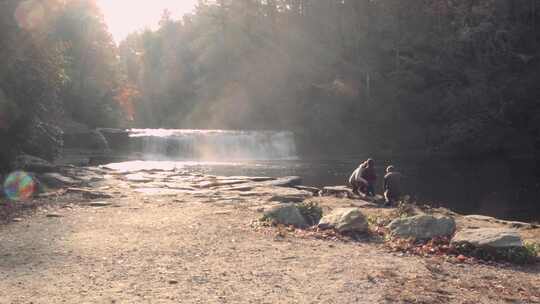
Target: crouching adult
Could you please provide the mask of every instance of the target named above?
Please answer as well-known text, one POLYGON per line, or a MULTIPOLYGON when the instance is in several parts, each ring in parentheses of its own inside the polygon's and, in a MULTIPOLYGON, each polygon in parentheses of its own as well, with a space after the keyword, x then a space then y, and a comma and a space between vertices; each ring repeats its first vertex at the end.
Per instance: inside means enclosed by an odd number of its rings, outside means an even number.
POLYGON ((349 179, 349 184, 350 184, 352 188, 352 192, 355 194, 360 195, 360 193, 365 194, 368 190, 368 181, 365 179, 361 177, 361 171, 363 170, 362 163, 359 167, 354 170, 349 179))

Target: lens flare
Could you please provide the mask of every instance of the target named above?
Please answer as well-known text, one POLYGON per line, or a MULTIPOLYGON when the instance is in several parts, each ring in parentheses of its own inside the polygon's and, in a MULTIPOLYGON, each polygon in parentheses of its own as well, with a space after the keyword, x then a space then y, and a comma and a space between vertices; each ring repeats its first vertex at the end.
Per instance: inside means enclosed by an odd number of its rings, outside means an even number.
POLYGON ((14 201, 23 201, 28 199, 32 197, 35 192, 36 188, 36 184, 33 177, 29 174, 23 171, 17 171, 8 175, 4 182, 4 191, 7 198, 14 201))
POLYGON ((15 14, 15 19, 20 27, 26 30, 32 30, 38 28, 44 22, 45 16, 45 10, 41 2, 33 0, 27 0, 20 3, 16 9, 15 14))

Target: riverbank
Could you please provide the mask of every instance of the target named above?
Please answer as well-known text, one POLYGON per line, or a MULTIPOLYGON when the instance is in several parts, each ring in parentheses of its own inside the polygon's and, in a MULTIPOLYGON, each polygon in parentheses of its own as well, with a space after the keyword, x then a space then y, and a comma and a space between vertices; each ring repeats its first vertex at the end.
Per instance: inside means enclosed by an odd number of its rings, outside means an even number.
MULTIPOLYGON (((0 303, 7 303, 81 303, 175 303, 397 303, 538 303, 540 299, 540 265, 519 266, 506 264, 490 264, 435 255, 422 256, 389 250, 385 243, 375 238, 356 241, 340 238, 324 237, 290 228, 261 227, 257 224, 264 212, 287 201, 311 201, 319 204, 325 213, 343 207, 357 207, 370 218, 392 216, 395 211, 355 198, 329 196, 316 198, 308 190, 292 188, 299 182, 296 178, 236 177, 214 176, 173 168, 123 170, 119 169, 66 167, 62 173, 71 179, 57 191, 53 189, 30 202, 14 204, 5 225, 0 226, 0 303)), ((458 230, 474 227, 515 227, 524 241, 540 242, 540 229, 516 222, 501 222, 485 217, 466 217, 451 213, 456 220, 458 230)), ((449 213, 444 209, 433 209, 434 214, 449 213)))

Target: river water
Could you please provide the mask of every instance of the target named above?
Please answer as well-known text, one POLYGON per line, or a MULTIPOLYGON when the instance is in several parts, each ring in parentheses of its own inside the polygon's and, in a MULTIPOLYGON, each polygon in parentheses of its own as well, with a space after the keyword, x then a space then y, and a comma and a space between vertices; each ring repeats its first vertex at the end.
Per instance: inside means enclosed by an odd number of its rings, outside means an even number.
MULTIPOLYGON (((141 161, 137 163, 147 167, 166 166, 187 167, 191 169, 214 175, 278 176, 299 176, 303 178, 303 184, 312 186, 345 185, 350 174, 367 155, 355 157, 346 156, 325 156, 307 159, 296 153, 293 134, 289 132, 281 132, 174 130, 136 130, 131 134, 136 144, 133 150, 141 161)), ((379 177, 378 191, 382 193, 382 177, 386 166, 392 163, 404 176, 404 189, 415 201, 436 206, 443 206, 464 214, 480 214, 515 220, 540 221, 540 166, 526 161, 493 159, 485 159, 470 161, 387 159, 371 155, 376 161, 376 166, 379 177)))

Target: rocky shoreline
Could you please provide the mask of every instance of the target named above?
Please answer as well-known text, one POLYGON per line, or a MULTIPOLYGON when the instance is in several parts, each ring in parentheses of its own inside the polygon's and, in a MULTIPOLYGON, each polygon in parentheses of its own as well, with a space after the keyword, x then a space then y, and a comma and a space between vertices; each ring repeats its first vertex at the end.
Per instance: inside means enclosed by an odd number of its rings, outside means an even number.
MULTIPOLYGON (((109 210, 126 208, 140 210, 155 204, 160 208, 181 208, 195 204, 199 208, 211 210, 219 223, 219 218, 240 212, 243 216, 234 216, 234 222, 240 222, 264 239, 269 235, 275 240, 303 239, 309 242, 329 241, 328 246, 344 246, 350 242, 373 247, 396 255, 395 259, 416 256, 427 261, 470 267, 477 265, 491 265, 503 272, 508 267, 515 269, 510 260, 480 259, 473 255, 470 247, 509 250, 519 249, 518 254, 522 254, 527 245, 540 243, 540 230, 538 225, 528 223, 504 221, 480 215, 463 216, 446 209, 435 209, 424 206, 404 205, 394 208, 382 208, 378 202, 379 198, 372 200, 355 196, 345 187, 326 187, 321 189, 301 185, 300 177, 285 177, 281 178, 236 176, 212 176, 181 168, 121 169, 116 165, 93 167, 56 166, 50 167, 27 163, 24 169, 41 169, 34 174, 39 183, 40 191, 33 200, 25 203, 9 203, 9 209, 4 201, 2 217, 7 226, 34 221, 36 216, 51 219, 69 217, 73 210, 92 208, 109 210), (320 209, 320 214, 306 219, 306 208, 312 213, 320 209), (466 251, 453 251, 460 244, 467 244, 466 251), (27 211, 35 207, 34 213, 27 211)), ((540 288, 532 287, 524 292, 510 293, 528 303, 540 302, 540 288)), ((523 267, 537 276, 539 270, 537 265, 523 267)), ((527 277, 533 287, 539 282, 527 277)), ((528 258, 517 262, 535 263, 528 258)))
MULTIPOLYGON (((212 201, 243 201, 253 198, 263 198, 268 201, 260 210, 265 210, 264 217, 273 220, 275 224, 291 225, 300 228, 308 227, 307 221, 300 215, 297 205, 307 201, 318 201, 330 198, 343 201, 344 205, 360 206, 352 209, 344 209, 347 214, 321 214, 312 225, 344 231, 364 233, 368 232, 367 218, 362 209, 380 209, 386 211, 382 206, 382 197, 358 197, 347 186, 312 187, 301 185, 301 177, 284 177, 280 178, 237 176, 218 176, 206 175, 188 170, 175 168, 134 168, 130 166, 120 169, 116 164, 94 167, 56 166, 32 157, 22 157, 18 159, 19 167, 32 173, 39 185, 36 199, 54 196, 73 194, 80 195, 82 199, 111 199, 118 195, 125 196, 127 192, 134 192, 146 197, 150 197, 187 195, 212 201), (361 228, 344 230, 336 227, 353 225, 361 228), (359 213, 351 217, 350 212, 359 213)), ((495 246, 496 248, 523 247, 525 241, 535 244, 540 244, 540 239, 529 238, 536 233, 519 233, 519 231, 537 232, 540 237, 540 225, 515 221, 507 221, 481 215, 460 215, 444 208, 432 209, 426 206, 404 205, 407 209, 393 219, 386 217, 387 227, 391 236, 417 240, 424 240, 440 237, 450 237, 455 234, 461 243, 480 244, 485 247, 495 246), (457 230, 456 220, 462 225, 457 230)))

